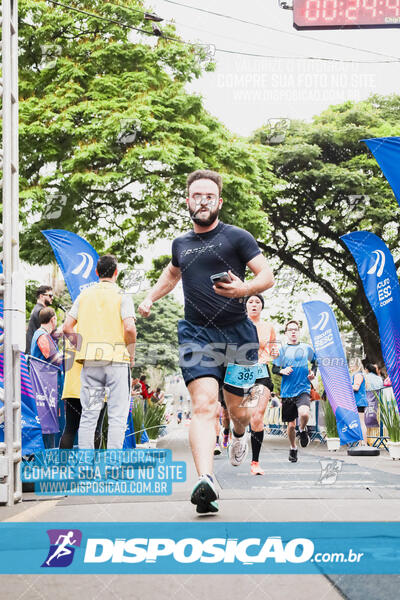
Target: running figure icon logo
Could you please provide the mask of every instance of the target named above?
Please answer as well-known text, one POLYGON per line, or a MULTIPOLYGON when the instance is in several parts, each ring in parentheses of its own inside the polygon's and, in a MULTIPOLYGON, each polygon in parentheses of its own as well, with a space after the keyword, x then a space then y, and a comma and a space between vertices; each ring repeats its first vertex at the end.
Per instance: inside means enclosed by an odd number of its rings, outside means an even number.
POLYGON ((72 563, 76 547, 80 547, 82 539, 82 533, 80 530, 70 529, 57 529, 53 530, 47 530, 50 542, 50 546, 48 555, 41 567, 67 567, 72 563))

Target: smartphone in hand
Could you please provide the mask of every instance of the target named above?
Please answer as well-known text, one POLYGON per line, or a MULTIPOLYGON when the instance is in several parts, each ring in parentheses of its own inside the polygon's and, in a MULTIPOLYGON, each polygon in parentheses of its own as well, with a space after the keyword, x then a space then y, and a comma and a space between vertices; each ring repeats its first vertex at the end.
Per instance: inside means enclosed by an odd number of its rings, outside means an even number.
POLYGON ((223 272, 215 274, 214 274, 210 276, 210 278, 213 284, 214 285, 218 283, 230 283, 232 280, 228 272, 223 272))

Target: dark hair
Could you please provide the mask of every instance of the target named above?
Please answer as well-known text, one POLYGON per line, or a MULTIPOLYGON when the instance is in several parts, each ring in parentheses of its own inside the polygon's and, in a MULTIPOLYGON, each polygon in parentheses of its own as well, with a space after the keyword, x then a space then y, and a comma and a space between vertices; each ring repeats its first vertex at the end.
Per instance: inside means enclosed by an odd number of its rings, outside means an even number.
POLYGON ((288 326, 292 323, 296 324, 300 331, 300 325, 298 321, 291 319, 293 320, 290 320, 286 323, 285 328, 285 333, 286 333, 288 326))
POLYGON ((251 294, 251 295, 246 297, 245 300, 245 304, 247 304, 247 303, 250 298, 254 296, 258 298, 259 298, 260 302, 261 300, 262 305, 262 309, 264 309, 265 303, 263 296, 260 294, 251 294))
POLYGON ((218 186, 219 194, 221 196, 222 188, 222 178, 220 174, 214 171, 208 170, 196 170, 188 175, 187 180, 187 191, 189 195, 189 190, 190 186, 194 181, 202 179, 208 179, 214 182, 218 186))
POLYGON ((99 278, 110 278, 114 275, 115 269, 116 271, 118 265, 115 256, 108 254, 109 255, 104 255, 99 258, 96 266, 99 278))
POLYGON ((40 295, 45 294, 49 291, 52 290, 52 286, 46 285, 42 285, 38 287, 36 291, 36 298, 39 298, 40 295))
POLYGON ((146 379, 146 375, 141 375, 140 377, 140 381, 144 381, 146 379))
POLYGON ((46 308, 41 309, 39 313, 39 322, 41 325, 44 324, 48 324, 50 321, 56 314, 53 308, 49 307, 44 307, 46 308))
POLYGON ((365 366, 366 370, 367 370, 371 373, 375 373, 373 374, 378 375, 377 370, 374 364, 370 363, 367 363, 365 366))

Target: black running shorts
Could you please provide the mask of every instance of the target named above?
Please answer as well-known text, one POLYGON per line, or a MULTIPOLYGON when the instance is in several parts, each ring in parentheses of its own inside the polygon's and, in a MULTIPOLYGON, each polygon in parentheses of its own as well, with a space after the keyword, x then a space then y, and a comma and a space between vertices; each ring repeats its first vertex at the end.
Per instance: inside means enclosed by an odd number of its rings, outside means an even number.
POLYGON ((290 422, 296 420, 298 416, 298 407, 302 406, 306 406, 310 407, 310 396, 307 392, 303 392, 298 396, 294 397, 282 398, 282 422, 290 422))

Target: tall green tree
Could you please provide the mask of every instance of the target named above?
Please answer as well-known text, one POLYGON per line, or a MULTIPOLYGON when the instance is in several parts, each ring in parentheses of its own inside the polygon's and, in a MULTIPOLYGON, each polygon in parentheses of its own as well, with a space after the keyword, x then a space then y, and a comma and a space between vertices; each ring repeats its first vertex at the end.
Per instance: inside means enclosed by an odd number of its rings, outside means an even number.
POLYGON ((158 257, 152 259, 152 268, 146 272, 146 276, 147 280, 152 284, 150 285, 155 285, 165 267, 168 265, 171 260, 171 255, 162 255, 158 257))
MULTIPOLYGON (((281 268, 292 270, 293 278, 303 278, 320 286, 341 313, 342 320, 358 332, 369 360, 382 362, 377 323, 373 312, 367 300, 353 260, 339 236, 357 230, 368 230, 382 238, 394 254, 396 267, 400 267, 400 256, 398 250, 400 239, 399 219, 400 211, 392 191, 375 160, 361 140, 366 138, 400 135, 400 96, 383 97, 373 96, 369 100, 355 104, 351 102, 329 108, 310 123, 293 122, 285 140, 280 146, 271 147, 264 146, 275 175, 279 180, 273 199, 262 205, 271 225, 269 238, 260 241, 260 246, 269 254, 279 259, 281 268)), ((266 128, 260 128, 251 139, 255 145, 262 145, 266 138, 266 128)))
POLYGON ((119 6, 105 0, 69 0, 67 4, 81 12, 43 0, 21 0, 19 4, 20 22, 20 134, 22 219, 21 254, 27 262, 45 264, 51 260, 51 251, 39 231, 48 228, 68 229, 82 235, 100 252, 108 249, 130 265, 140 261, 139 238, 145 232, 149 241, 187 227, 188 217, 184 200, 186 175, 197 168, 217 169, 224 174, 226 202, 223 213, 225 220, 247 226, 255 235, 265 235, 268 227, 258 207, 271 196, 273 178, 263 149, 236 138, 215 118, 204 109, 201 96, 186 93, 184 86, 214 64, 206 62, 206 52, 198 46, 168 39, 177 37, 173 26, 161 23, 162 37, 153 37, 151 25, 144 17, 145 5, 139 0, 126 0, 119 6))
MULTIPOLYGON (((149 318, 143 318, 138 312, 136 325, 137 329, 137 340, 134 373, 137 377, 145 371, 150 372, 148 368, 157 368, 164 374, 178 371, 179 355, 177 336, 177 324, 179 319, 183 318, 183 307, 175 301, 171 294, 154 303, 149 318)), ((139 293, 135 298, 135 305, 138 306, 145 296, 145 293, 139 293)))

